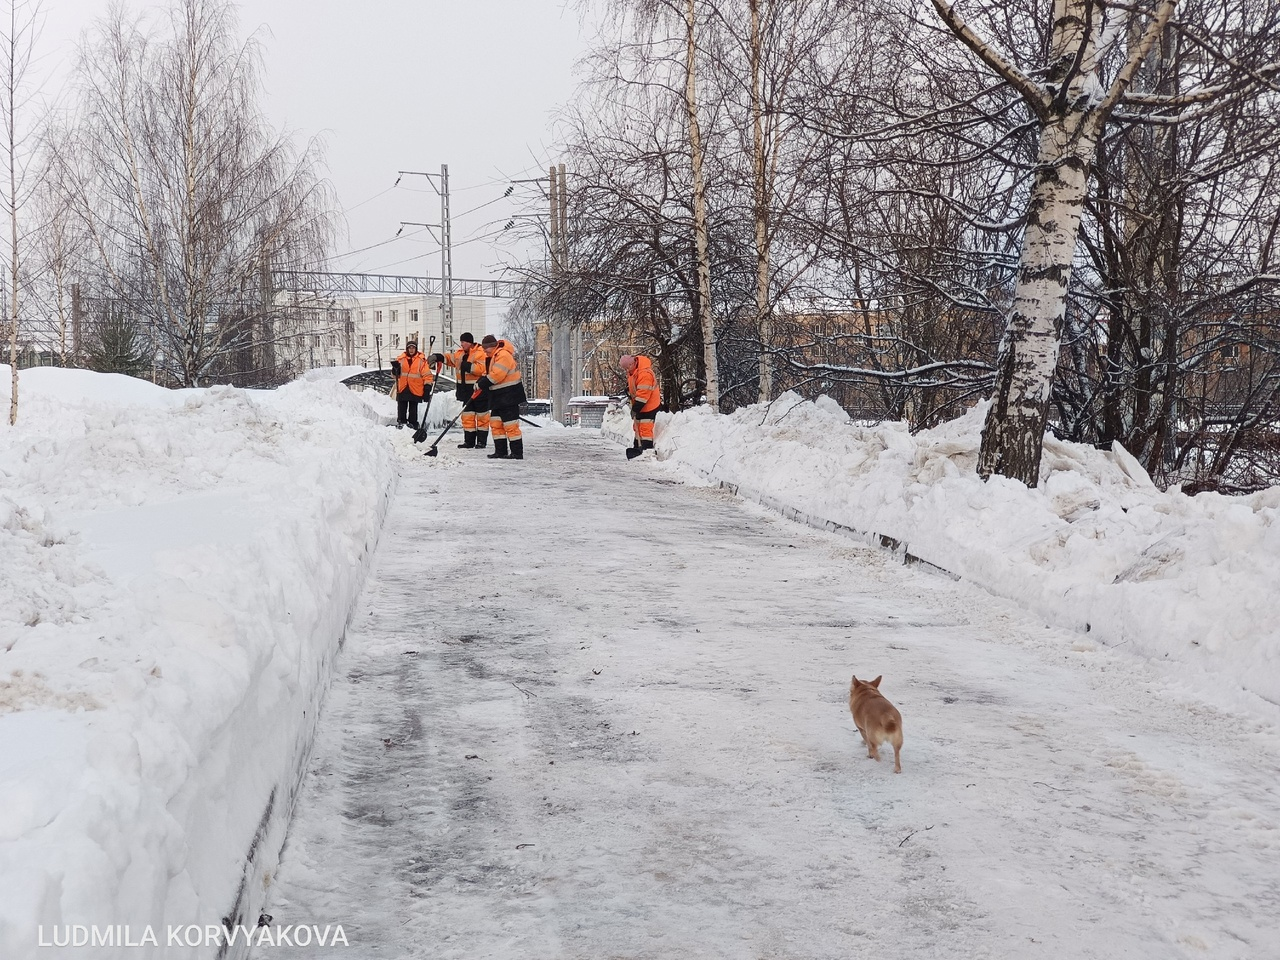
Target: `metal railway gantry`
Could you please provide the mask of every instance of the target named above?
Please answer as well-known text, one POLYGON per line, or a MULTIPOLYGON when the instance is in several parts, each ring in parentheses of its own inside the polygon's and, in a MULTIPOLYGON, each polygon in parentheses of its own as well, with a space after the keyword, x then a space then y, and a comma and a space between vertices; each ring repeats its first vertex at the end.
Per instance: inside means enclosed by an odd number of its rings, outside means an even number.
MULTIPOLYGON (((320 297, 361 294, 403 295, 441 297, 444 284, 441 278, 431 277, 283 270, 274 270, 272 274, 272 287, 281 292, 307 293, 320 297)), ((493 280, 478 280, 451 278, 453 295, 476 298, 515 299, 521 286, 521 281, 493 280)))

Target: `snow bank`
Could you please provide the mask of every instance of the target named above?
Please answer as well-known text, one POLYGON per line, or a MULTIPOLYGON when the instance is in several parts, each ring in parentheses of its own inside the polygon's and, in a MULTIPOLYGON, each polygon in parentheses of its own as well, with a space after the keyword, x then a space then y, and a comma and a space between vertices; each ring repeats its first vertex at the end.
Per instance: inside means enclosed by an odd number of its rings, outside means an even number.
MULTIPOLYGON (((771 404, 747 407, 727 416, 713 416, 704 407, 657 419, 657 456, 819 526, 844 524, 876 543, 887 536, 902 550, 1020 604, 1056 624, 1075 628, 1104 643, 1184 665, 1191 673, 1223 680, 1280 705, 1280 488, 1237 499, 1206 492, 1193 497, 1156 489, 1132 455, 1046 439, 1040 486, 1033 490, 1001 477, 984 483, 975 474, 984 406, 938 428, 912 435, 901 422, 859 427, 828 397, 811 403, 789 393, 771 404)), ((606 432, 629 443, 632 430, 624 412, 617 410, 606 424, 606 432)))
MULTIPOLYGON (((135 941, 150 924, 161 941, 155 956, 212 956, 214 951, 165 949, 165 930, 171 925, 255 922, 266 873, 273 868, 310 745, 320 698, 394 485, 395 455, 380 418, 367 403, 337 383, 310 380, 265 393, 230 389, 168 391, 129 377, 37 368, 20 373, 20 422, 0 428, 0 957, 10 960, 50 954, 37 944, 59 925, 129 925, 135 941)), ((98 948, 94 958, 149 955, 136 949, 98 948)), ((0 367, 0 398, 7 413, 9 371, 0 367)))

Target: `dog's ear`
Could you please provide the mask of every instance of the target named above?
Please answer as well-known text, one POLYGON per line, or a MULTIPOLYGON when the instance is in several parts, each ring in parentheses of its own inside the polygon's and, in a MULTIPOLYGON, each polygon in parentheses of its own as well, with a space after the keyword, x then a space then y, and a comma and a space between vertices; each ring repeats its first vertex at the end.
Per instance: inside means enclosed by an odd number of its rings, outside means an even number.
POLYGON ((877 676, 874 680, 870 682, 870 686, 878 689, 879 686, 882 679, 882 674, 881 676, 877 676))
POLYGON ((851 681, 853 685, 857 685, 859 683, 858 679, 855 674, 852 677, 852 681, 851 681))

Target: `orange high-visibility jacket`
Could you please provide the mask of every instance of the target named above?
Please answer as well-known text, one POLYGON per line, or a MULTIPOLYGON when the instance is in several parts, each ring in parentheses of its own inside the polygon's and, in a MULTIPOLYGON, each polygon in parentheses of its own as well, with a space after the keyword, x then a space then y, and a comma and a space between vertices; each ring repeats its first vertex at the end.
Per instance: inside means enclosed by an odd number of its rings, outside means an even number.
POLYGON ((659 408, 661 401, 659 386, 649 358, 645 356, 636 356, 636 365, 628 374, 628 391, 634 408, 639 404, 639 412, 646 413, 655 411, 659 408))
POLYGON ((425 354, 417 351, 411 359, 405 352, 395 359, 400 365, 400 376, 397 382, 397 392, 408 390, 417 397, 424 397, 426 385, 434 383, 434 378, 425 354))
POLYGON ((474 385, 479 378, 485 374, 487 359, 483 348, 478 344, 473 344, 468 347, 467 343, 462 343, 457 350, 444 355, 446 365, 459 370, 458 383, 464 385, 474 385))
POLYGON ((516 361, 512 347, 504 340, 500 340, 493 354, 489 359, 486 375, 495 407, 508 398, 504 395, 520 386, 521 398, 514 402, 519 403, 523 398, 521 371, 516 361))

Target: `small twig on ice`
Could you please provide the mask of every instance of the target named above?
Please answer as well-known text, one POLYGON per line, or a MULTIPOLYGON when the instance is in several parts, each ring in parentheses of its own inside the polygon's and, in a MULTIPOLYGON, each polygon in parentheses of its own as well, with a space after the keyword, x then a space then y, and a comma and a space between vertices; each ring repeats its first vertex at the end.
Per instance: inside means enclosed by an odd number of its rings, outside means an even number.
MULTIPOLYGON (((898 846, 901 847, 908 840, 917 833, 920 831, 913 831, 906 835, 900 842, 898 846)), ((933 829, 933 824, 924 828, 927 831, 933 829)))

